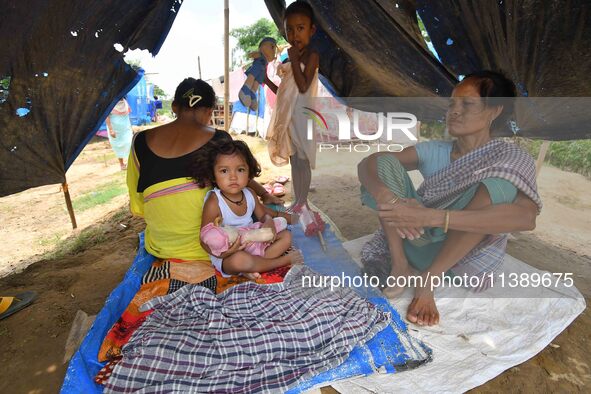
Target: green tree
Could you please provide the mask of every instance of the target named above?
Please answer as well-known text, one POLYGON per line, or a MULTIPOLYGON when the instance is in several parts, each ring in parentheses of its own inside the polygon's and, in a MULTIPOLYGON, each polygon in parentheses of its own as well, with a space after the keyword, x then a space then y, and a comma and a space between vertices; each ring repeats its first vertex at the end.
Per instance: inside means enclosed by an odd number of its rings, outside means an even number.
POLYGON ((8 90, 10 85, 11 79, 11 77, 9 76, 2 76, 0 79, 0 89, 8 90))
POLYGON ((258 21, 251 25, 234 29, 231 30, 230 35, 238 40, 237 47, 244 51, 246 57, 249 52, 258 50, 258 46, 261 40, 265 37, 272 37, 277 40, 278 44, 282 44, 287 43, 280 34, 274 22, 265 18, 258 19, 258 21))
POLYGON ((131 60, 126 60, 126 63, 135 71, 143 67, 141 65, 141 60, 137 59, 129 59, 131 60))
POLYGON ((424 40, 426 43, 430 43, 431 41, 430 37, 426 29, 422 20, 418 14, 417 15, 418 25, 424 40))
POLYGON ((154 84, 154 89, 153 87, 154 95, 160 97, 158 98, 164 99, 168 97, 168 94, 161 88, 157 85, 154 84))

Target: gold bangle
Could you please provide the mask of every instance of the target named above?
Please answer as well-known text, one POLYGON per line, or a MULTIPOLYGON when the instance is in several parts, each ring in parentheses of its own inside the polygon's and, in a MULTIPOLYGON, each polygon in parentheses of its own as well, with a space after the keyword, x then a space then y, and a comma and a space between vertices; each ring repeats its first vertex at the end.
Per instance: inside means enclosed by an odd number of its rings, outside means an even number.
POLYGON ((389 201, 387 202, 390 204, 394 205, 400 198, 397 196, 395 197, 389 201))
POLYGON ((444 233, 447 233, 448 231, 449 224, 450 214, 449 210, 446 210, 445 213, 444 227, 443 228, 444 233))

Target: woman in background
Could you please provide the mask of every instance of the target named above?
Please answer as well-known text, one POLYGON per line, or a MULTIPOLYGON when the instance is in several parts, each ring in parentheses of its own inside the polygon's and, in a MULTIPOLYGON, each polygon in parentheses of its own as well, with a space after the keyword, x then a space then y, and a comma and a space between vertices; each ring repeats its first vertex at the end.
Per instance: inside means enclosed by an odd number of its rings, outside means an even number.
POLYGON ((110 144, 118 159, 122 172, 128 168, 123 160, 129 156, 133 134, 130 121, 129 114, 131 111, 130 107, 125 98, 122 98, 115 106, 107 118, 106 122, 108 129, 108 136, 110 144))

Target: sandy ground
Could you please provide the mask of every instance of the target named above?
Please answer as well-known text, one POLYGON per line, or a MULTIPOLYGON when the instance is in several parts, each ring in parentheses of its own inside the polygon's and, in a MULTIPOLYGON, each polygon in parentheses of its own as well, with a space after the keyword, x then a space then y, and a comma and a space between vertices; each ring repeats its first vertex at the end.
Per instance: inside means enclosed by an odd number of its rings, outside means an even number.
MULTIPOLYGON (((4 367, 0 371, 0 393, 53 393, 59 390, 68 364, 63 363, 65 343, 76 312, 81 309, 92 316, 99 311, 109 293, 121 280, 136 253, 138 232, 144 228, 142 222, 126 214, 127 196, 119 196, 105 204, 77 213, 80 230, 72 232, 58 184, 33 189, 0 199, 0 236, 4 241, 4 253, 0 260, 0 276, 7 275, 0 280, 0 294, 6 295, 32 289, 39 293, 39 298, 32 306, 0 322, 0 361, 4 367), (81 252, 52 260, 41 255, 52 250, 60 240, 78 235, 87 226, 100 229, 104 236, 104 241, 81 252)), ((516 235, 509 245, 509 253, 531 265, 556 272, 573 272, 575 283, 588 300, 591 294, 591 182, 583 177, 545 166, 538 181, 545 206, 535 231, 516 235)), ((509 370, 474 391, 479 392, 518 391, 561 392, 588 391, 591 384, 591 316, 588 309, 547 348, 531 360, 509 370)), ((310 194, 310 200, 333 219, 346 239, 353 239, 373 232, 377 227, 377 219, 370 210, 360 205, 355 166, 364 154, 342 152, 324 152, 319 155, 313 181, 316 190, 310 194)), ((114 181, 124 183, 124 178, 105 141, 89 144, 67 174, 73 199, 102 185, 114 181)), ((289 167, 275 168, 270 165, 263 142, 252 138, 246 138, 263 165, 262 181, 268 181, 278 174, 289 175, 289 167)))

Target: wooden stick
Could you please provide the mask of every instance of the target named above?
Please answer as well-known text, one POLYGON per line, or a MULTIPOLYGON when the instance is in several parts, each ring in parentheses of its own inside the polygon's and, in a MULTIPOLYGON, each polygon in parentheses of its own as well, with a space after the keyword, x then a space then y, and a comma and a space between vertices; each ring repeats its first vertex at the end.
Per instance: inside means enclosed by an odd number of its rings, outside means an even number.
POLYGON ((229 0, 225 0, 224 3, 224 128, 227 133, 229 130, 229 84, 230 86, 229 77, 229 0))
POLYGON ((77 225, 76 220, 70 195, 67 182, 63 182, 65 183, 62 183, 62 187, 68 212, 69 213, 73 229, 77 229, 77 225))
POLYGON ((318 232, 318 236, 320 241, 321 246, 324 252, 328 251, 327 250, 326 242, 325 241, 323 237, 322 232, 318 232))
POLYGON ((536 179, 541 171, 544 160, 550 145, 551 141, 544 140, 540 148, 540 150, 536 163, 536 179))

